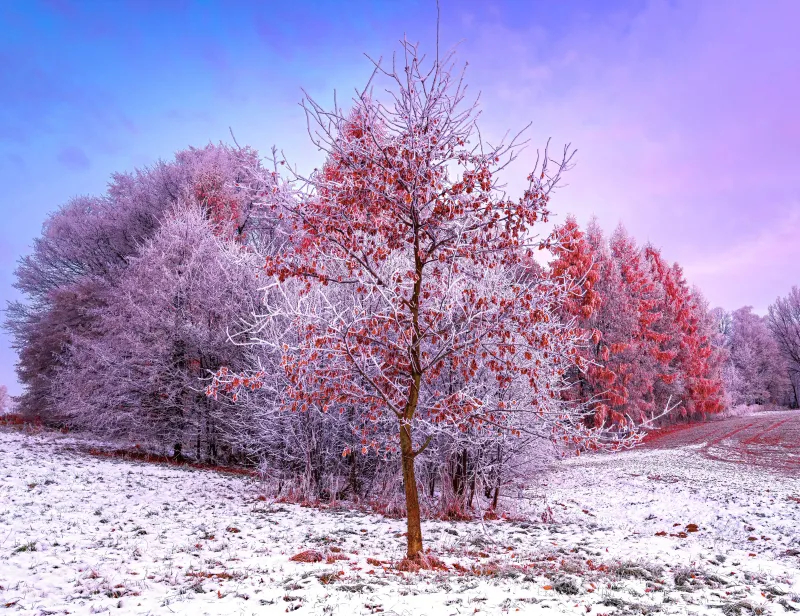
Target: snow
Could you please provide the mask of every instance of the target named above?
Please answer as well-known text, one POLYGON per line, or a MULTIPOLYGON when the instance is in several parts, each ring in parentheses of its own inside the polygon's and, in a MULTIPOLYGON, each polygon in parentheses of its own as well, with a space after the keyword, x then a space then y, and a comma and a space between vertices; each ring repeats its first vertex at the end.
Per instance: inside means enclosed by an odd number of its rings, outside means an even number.
POLYGON ((782 613, 800 608, 800 557, 800 520, 800 489, 794 476, 699 456, 700 446, 576 458, 530 477, 530 486, 509 504, 530 518, 484 522, 423 522, 426 545, 449 566, 447 571, 401 572, 394 567, 403 557, 405 522, 349 509, 316 509, 261 500, 259 483, 252 478, 181 467, 139 463, 88 455, 81 440, 59 434, 0 431, 0 607, 10 614, 284 614, 372 614, 401 615, 500 614, 614 614, 658 612, 664 614, 782 613), (291 556, 312 548, 329 560, 316 563, 292 562, 291 556))

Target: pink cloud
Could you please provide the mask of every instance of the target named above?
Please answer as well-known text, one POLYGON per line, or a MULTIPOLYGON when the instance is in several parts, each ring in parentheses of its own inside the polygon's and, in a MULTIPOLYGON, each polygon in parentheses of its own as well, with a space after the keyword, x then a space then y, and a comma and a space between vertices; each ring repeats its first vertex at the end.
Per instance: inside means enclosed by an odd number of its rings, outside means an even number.
MULTIPOLYGON (((666 257, 682 262, 712 302, 731 308, 746 304, 764 306, 799 281, 797 235, 781 231, 799 214, 800 176, 800 123, 796 111, 800 106, 800 41, 793 30, 800 19, 800 4, 788 1, 764 4, 721 2, 651 2, 635 15, 610 13, 601 19, 574 20, 561 37, 496 22, 476 27, 463 55, 474 60, 471 82, 482 89, 488 134, 500 135, 500 129, 519 127, 533 119, 532 145, 542 145, 551 136, 555 145, 570 141, 579 149, 576 168, 567 176, 568 185, 553 203, 560 212, 572 211, 585 221, 594 213, 609 231, 621 220, 640 239, 662 246, 666 257), (742 250, 754 260, 750 266, 731 256, 742 250), (724 263, 739 263, 738 274, 724 263), (753 278, 740 277, 745 269, 753 278)), ((513 175, 521 178, 534 157, 533 149, 521 156, 513 175)))

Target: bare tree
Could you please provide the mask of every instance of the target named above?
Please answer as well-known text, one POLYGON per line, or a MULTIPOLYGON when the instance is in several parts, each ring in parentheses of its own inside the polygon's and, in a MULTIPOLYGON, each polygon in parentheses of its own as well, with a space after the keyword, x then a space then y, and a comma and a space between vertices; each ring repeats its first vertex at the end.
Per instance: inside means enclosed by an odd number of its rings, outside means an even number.
POLYGON ((800 288, 794 285, 786 297, 779 298, 769 308, 767 320, 769 327, 779 346, 781 352, 787 362, 794 399, 794 407, 800 406, 800 349, 800 288))

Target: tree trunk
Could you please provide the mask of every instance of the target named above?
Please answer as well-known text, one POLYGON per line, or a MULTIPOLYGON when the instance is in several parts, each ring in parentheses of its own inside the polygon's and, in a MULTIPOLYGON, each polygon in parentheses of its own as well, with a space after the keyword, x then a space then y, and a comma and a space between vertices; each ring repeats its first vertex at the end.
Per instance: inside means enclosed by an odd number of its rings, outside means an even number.
POLYGON ((473 472, 470 476, 469 483, 469 497, 467 502, 467 506, 470 510, 472 508, 476 487, 476 470, 477 469, 473 468, 473 472))
POLYGON ((463 498, 465 492, 467 477, 468 454, 465 447, 459 455, 458 451, 455 455, 454 468, 452 480, 452 486, 454 494, 460 502, 463 498))
POLYGON ((496 511, 498 504, 501 483, 502 473, 502 451, 501 446, 498 442, 497 447, 497 466, 496 479, 494 493, 492 501, 492 510, 496 511))
POLYGON ((410 300, 412 328, 412 338, 409 350, 411 383, 405 407, 398 417, 400 424, 400 439, 403 477, 407 516, 407 557, 411 560, 419 560, 423 554, 423 548, 418 491, 414 466, 415 458, 426 446, 415 452, 413 447, 412 432, 412 424, 419 399, 422 376, 420 344, 421 340, 419 320, 419 313, 422 285, 424 260, 420 256, 420 239, 418 222, 414 213, 414 254, 416 278, 410 300))
POLYGON ((418 495, 418 488, 415 475, 414 462, 415 458, 411 435, 411 429, 409 423, 401 423, 400 430, 400 437, 402 460, 402 467, 407 516, 407 557, 411 560, 416 560, 420 558, 423 552, 420 511, 418 495))
POLYGON ((355 453, 349 453, 349 460, 350 467, 349 472, 349 487, 353 500, 357 501, 359 497, 359 486, 357 468, 357 459, 355 453))

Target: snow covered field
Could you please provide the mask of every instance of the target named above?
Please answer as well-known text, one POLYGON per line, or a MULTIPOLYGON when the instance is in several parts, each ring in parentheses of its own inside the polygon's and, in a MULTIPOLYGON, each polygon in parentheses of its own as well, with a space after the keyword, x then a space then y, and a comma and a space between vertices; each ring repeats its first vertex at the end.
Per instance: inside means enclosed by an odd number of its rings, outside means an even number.
POLYGON ((579 457, 535 478, 525 494, 530 520, 465 523, 430 521, 422 524, 428 546, 446 563, 447 570, 406 574, 394 568, 404 551, 404 522, 347 510, 320 510, 259 500, 259 483, 246 477, 90 456, 82 451, 79 439, 48 433, 34 435, 0 429, 0 614, 279 614, 384 614, 388 615, 525 614, 778 614, 800 610, 800 486, 796 475, 701 457, 702 443, 669 450, 650 448, 618 455, 579 457), (323 560, 311 563, 291 561, 291 556, 313 549, 323 560))

